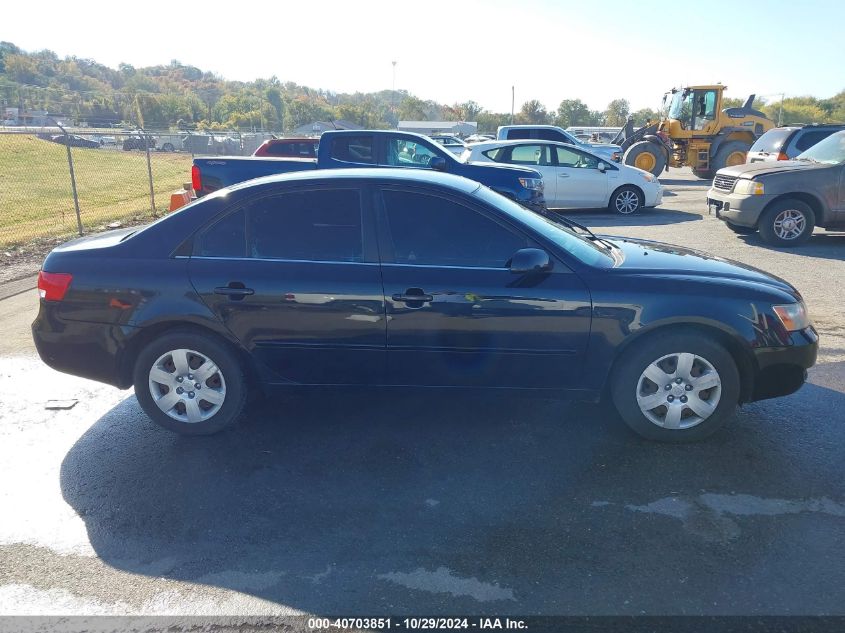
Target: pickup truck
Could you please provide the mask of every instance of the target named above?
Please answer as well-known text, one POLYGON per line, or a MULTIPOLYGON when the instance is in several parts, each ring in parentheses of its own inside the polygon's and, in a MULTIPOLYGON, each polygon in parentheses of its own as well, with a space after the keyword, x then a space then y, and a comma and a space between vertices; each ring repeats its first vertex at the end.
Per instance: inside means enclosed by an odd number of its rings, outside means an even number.
POLYGON ((425 136, 410 133, 378 130, 332 130, 322 133, 316 158, 207 157, 194 159, 192 169, 192 186, 198 197, 231 185, 262 176, 315 169, 358 168, 381 166, 404 168, 431 169, 465 177, 483 184, 531 209, 545 210, 542 175, 533 169, 517 166, 462 163, 447 150, 425 136))

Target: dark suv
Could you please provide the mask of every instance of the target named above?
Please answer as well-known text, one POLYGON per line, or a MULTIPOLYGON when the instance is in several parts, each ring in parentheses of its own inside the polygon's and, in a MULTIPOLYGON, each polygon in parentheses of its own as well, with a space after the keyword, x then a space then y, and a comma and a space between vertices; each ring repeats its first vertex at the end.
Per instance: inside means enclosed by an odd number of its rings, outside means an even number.
POLYGON ((746 163, 790 160, 832 134, 845 129, 845 125, 839 124, 809 124, 811 125, 779 127, 772 129, 763 134, 753 145, 747 154, 746 163))

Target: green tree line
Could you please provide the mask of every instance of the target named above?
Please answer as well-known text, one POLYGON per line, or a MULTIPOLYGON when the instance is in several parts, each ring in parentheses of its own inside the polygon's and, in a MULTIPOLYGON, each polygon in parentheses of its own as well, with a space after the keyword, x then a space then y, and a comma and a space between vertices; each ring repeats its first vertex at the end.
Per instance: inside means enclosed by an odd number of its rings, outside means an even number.
MULTIPOLYGON (((448 105, 418 98, 405 90, 387 90, 371 93, 339 93, 280 81, 276 76, 247 82, 225 80, 219 76, 173 59, 170 64, 141 68, 121 63, 116 70, 92 60, 71 56, 61 59, 51 50, 28 52, 8 42, 0 42, 0 105, 20 108, 25 111, 44 110, 96 128, 114 125, 138 125, 153 129, 260 129, 286 133, 310 121, 346 120, 367 128, 394 128, 400 120, 477 120, 481 133, 495 133, 497 126, 511 123, 511 114, 491 112, 472 100, 448 105)), ((580 99, 563 99, 556 109, 550 109, 536 99, 527 100, 513 116, 513 124, 553 124, 561 126, 622 126, 630 114, 636 126, 659 117, 657 110, 643 109, 632 112, 628 101, 622 98, 611 101, 604 110, 592 110, 580 99)), ((828 99, 804 96, 769 102, 756 102, 771 119, 784 123, 845 122, 845 90, 828 99)), ((726 105, 739 105, 741 100, 727 100, 726 105)))

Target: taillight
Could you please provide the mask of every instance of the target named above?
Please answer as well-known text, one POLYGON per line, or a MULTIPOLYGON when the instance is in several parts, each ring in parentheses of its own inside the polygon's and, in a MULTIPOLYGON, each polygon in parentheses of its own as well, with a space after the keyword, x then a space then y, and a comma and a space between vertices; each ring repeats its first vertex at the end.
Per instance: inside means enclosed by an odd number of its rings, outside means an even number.
POLYGON ((198 195, 202 188, 201 172, 197 165, 193 165, 191 171, 192 187, 193 189, 198 195))
POLYGON ((51 273, 40 270, 37 285, 40 297, 47 301, 62 301, 72 281, 72 275, 67 273, 51 273))
POLYGON ((779 152, 777 158, 778 161, 785 161, 790 160, 786 153, 782 152, 779 152))

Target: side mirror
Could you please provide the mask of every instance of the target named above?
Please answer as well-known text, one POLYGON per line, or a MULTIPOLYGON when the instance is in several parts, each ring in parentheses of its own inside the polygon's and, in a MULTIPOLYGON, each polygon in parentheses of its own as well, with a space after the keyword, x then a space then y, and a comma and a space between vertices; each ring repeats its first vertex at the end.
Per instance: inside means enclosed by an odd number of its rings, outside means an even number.
POLYGON ((429 166, 431 168, 438 171, 446 171, 446 162, 445 158, 439 156, 435 156, 430 159, 429 166))
POLYGON ((517 251, 510 260, 509 268, 512 273, 517 274, 524 274, 548 272, 552 269, 552 262, 547 252, 541 249, 535 248, 525 248, 517 251))
POLYGON ((597 166, 598 170, 603 173, 606 171, 607 167, 607 165, 603 162, 600 161, 597 166))

